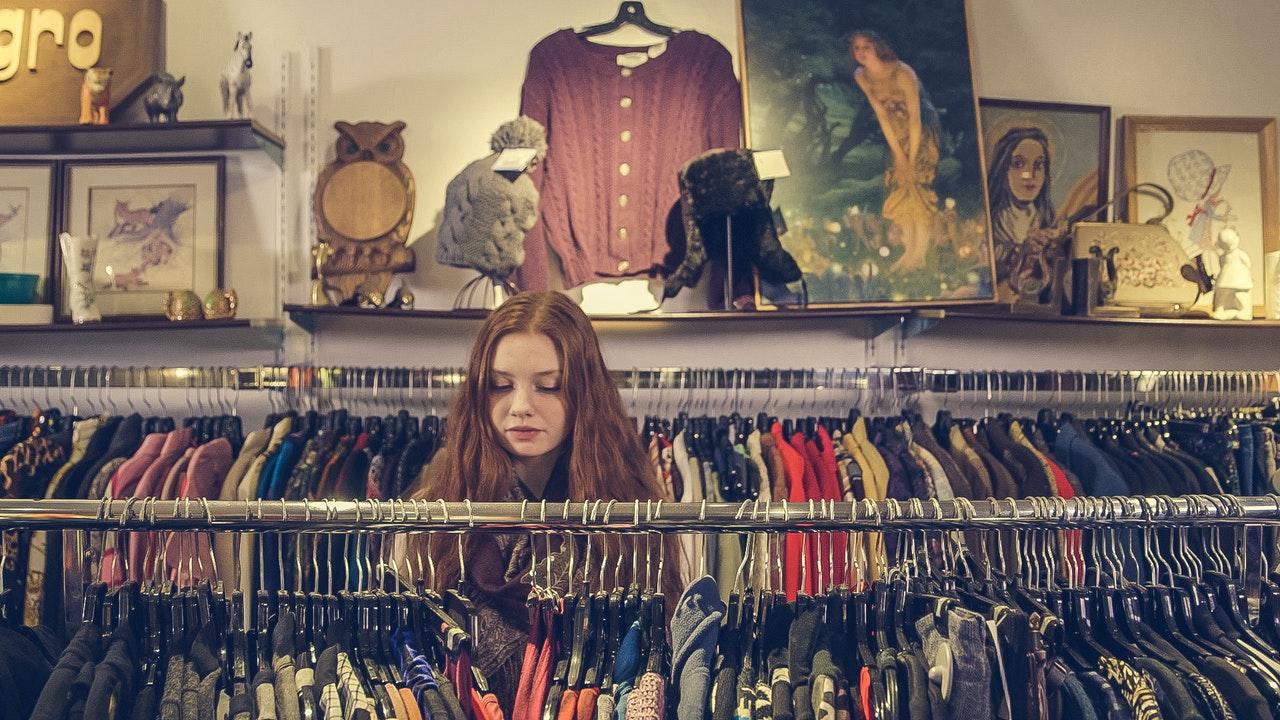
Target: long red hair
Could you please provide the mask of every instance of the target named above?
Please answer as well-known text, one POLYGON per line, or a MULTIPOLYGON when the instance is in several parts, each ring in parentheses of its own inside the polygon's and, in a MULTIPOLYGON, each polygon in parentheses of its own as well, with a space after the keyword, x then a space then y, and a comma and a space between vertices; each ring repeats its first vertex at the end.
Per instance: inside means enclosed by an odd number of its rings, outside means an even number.
MULTIPOLYGON (((469 359, 466 376, 449 410, 443 456, 433 465, 429 484, 424 481, 413 497, 436 501, 509 501, 516 479, 510 458, 491 419, 490 374, 495 349, 503 337, 515 333, 538 333, 552 340, 561 367, 561 386, 570 427, 564 451, 568 456, 567 496, 573 502, 657 500, 663 496, 636 426, 629 416, 606 364, 590 320, 572 300, 558 292, 517 293, 492 312, 480 328, 469 359)), ((460 569, 454 537, 429 539, 425 547, 434 561, 436 589, 443 590, 457 587, 460 569)), ((591 533, 593 559, 610 558, 610 565, 659 545, 634 536, 591 533)), ((666 535, 662 542, 662 588, 669 600, 681 593, 676 539, 666 535)), ((639 578, 632 578, 631 562, 621 563, 620 582, 644 581, 646 558, 642 553, 638 566, 639 578)), ((462 536, 463 550, 466 554, 470 539, 462 536)), ((618 508, 618 517, 629 511, 618 508)))

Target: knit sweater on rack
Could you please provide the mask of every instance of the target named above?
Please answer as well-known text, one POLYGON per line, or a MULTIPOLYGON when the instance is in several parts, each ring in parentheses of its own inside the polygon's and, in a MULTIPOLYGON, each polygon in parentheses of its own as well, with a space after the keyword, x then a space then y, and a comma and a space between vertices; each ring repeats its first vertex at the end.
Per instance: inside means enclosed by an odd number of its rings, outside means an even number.
POLYGON ((565 288, 608 277, 665 274, 683 259, 683 238, 674 249, 668 242, 667 225, 679 226, 677 171, 687 161, 708 149, 740 146, 742 102, 729 51, 713 38, 695 31, 683 31, 671 38, 664 48, 620 48, 591 43, 565 28, 541 40, 531 51, 521 99, 521 111, 547 128, 548 154, 531 176, 540 190, 540 221, 525 237, 526 259, 515 280, 524 291, 550 288, 548 245, 560 256, 565 288), (628 58, 645 59, 632 67, 628 58))

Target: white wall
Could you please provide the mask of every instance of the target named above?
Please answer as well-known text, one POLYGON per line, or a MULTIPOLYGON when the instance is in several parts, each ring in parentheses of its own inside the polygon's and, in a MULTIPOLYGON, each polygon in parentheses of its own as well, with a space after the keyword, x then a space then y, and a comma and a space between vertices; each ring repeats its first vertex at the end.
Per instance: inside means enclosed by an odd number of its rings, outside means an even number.
MULTIPOLYGON (((412 231, 420 266, 413 279, 419 307, 446 308, 470 273, 434 265, 434 233, 448 180, 469 162, 486 153, 489 133, 517 112, 527 52, 536 41, 558 28, 610 19, 618 9, 614 0, 376 0, 359 4, 334 0, 168 0, 168 67, 187 76, 184 119, 220 117, 217 81, 238 30, 254 31, 254 113, 268 125, 282 127, 289 142, 284 220, 291 275, 286 301, 305 300, 308 231, 305 106, 311 57, 319 56, 318 134, 322 162, 327 156, 336 120, 403 120, 408 124, 406 161, 416 177, 417 211, 412 231)), ((1111 105, 1115 119, 1127 114, 1280 115, 1276 78, 1280 68, 1280 4, 1270 0, 1074 0, 970 0, 977 84, 982 96, 1111 105)), ((902 343, 892 333, 868 345, 842 321, 601 326, 612 366, 824 367, 895 363, 968 368, 1276 368, 1275 331, 983 323, 952 320, 902 343)), ((474 323, 395 324, 385 321, 323 325, 313 341, 295 342, 288 360, 353 364, 454 364, 464 357, 474 323)), ((737 4, 731 0, 648 0, 646 10, 657 21, 700 30, 720 39, 737 57, 737 4)), ((276 218, 266 218, 260 231, 274 239, 276 218)))

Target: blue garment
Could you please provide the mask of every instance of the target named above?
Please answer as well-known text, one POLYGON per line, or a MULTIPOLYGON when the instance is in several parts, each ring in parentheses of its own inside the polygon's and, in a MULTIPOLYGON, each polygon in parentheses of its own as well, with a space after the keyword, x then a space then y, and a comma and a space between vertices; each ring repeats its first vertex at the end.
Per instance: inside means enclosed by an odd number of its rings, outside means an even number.
POLYGON ((0 455, 5 454, 17 444, 22 438, 22 422, 11 422, 13 423, 0 424, 0 455))
POLYGON ((615 715, 616 720, 625 720, 626 706, 627 697, 633 688, 639 669, 641 634, 641 623, 637 620, 631 625, 619 647, 614 666, 615 696, 617 700, 615 715))
POLYGON ((1092 496, 1114 496, 1131 494, 1129 486, 1111 460, 1070 422, 1064 422, 1058 431, 1053 448, 1053 455, 1057 461, 1068 468, 1080 479, 1086 494, 1092 496))
POLYGON ((424 720, 430 720, 434 717, 428 701, 428 694, 439 690, 427 658, 416 650, 409 642, 407 633, 401 633, 394 646, 399 656, 401 671, 405 686, 409 688, 417 702, 424 720))
POLYGON ((1259 494, 1255 485, 1255 460, 1253 426, 1246 423, 1241 423, 1237 426, 1238 444, 1234 451, 1240 480, 1241 494, 1247 496, 1251 496, 1259 494))

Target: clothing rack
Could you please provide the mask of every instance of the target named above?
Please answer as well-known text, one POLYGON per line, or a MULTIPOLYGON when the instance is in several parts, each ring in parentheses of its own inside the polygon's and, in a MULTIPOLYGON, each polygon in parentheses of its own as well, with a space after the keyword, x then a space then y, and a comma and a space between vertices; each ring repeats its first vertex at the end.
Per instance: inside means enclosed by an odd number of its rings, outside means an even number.
POLYGON ((660 533, 689 532, 792 532, 1129 527, 1153 525, 1201 525, 1280 524, 1280 496, 1189 495, 1174 497, 1099 497, 987 500, 794 503, 678 503, 619 501, 528 503, 417 501, 223 501, 130 499, 126 500, 0 500, 0 527, 9 530, 103 530, 379 532, 506 532, 510 531, 660 533))
MULTIPOLYGON (((1181 371, 1177 370, 964 370, 911 367, 827 368, 686 368, 619 368, 611 371, 620 390, 844 390, 920 394, 981 394, 993 401, 1004 395, 1036 393, 1110 395, 1156 399, 1192 395, 1217 395, 1254 399, 1280 393, 1280 370, 1181 371)), ((0 387, 15 388, 118 389, 319 390, 453 390, 465 380, 464 367, 260 366, 248 367, 0 366, 0 387)))

